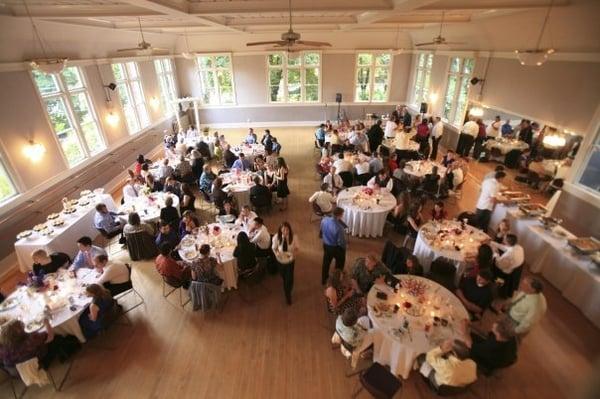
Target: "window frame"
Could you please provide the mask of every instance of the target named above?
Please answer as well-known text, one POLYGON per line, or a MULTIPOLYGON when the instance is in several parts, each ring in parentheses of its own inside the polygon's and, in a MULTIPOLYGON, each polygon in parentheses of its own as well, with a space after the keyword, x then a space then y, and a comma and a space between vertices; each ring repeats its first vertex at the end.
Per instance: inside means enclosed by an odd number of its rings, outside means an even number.
POLYGON ((83 68, 78 65, 73 65, 66 68, 76 68, 82 85, 80 88, 70 89, 64 80, 62 73, 47 74, 40 71, 40 73, 53 76, 57 86, 58 92, 47 94, 42 93, 36 82, 33 69, 29 72, 46 119, 52 132, 64 161, 68 168, 71 169, 106 150, 108 145, 100 120, 96 111, 96 105, 92 97, 89 92, 87 77, 83 68), (72 164, 70 163, 53 124, 47 108, 47 99, 60 99, 64 106, 66 115, 71 125, 80 148, 83 154, 83 158, 72 164), (103 147, 95 152, 90 151, 90 149, 82 129, 81 124, 75 114, 71 97, 82 92, 86 97, 89 107, 89 111, 96 126, 103 147))
POLYGON ((201 93, 200 97, 202 105, 213 106, 228 106, 237 105, 237 99, 233 66, 233 57, 232 53, 203 53, 197 54, 195 60, 197 75, 200 85, 201 93), (202 71, 213 71, 213 80, 217 92, 218 102, 216 103, 205 102, 204 99, 205 91, 202 76, 201 77, 202 71), (221 88, 218 79, 217 71, 227 70, 231 77, 232 97, 232 102, 223 102, 222 97, 221 88), (217 67, 216 65, 215 58, 220 56, 225 56, 229 58, 229 67, 225 68, 217 67), (207 69, 205 68, 201 68, 200 61, 200 57, 208 57, 212 58, 212 63, 213 67, 207 69))
POLYGON ((114 79, 117 86, 117 96, 121 105, 121 109, 126 119, 125 123, 127 127, 130 136, 140 133, 153 124, 149 114, 147 104, 145 93, 141 77, 138 63, 135 61, 124 61, 110 64, 114 79), (127 112, 121 99, 121 96, 118 90, 120 85, 124 86, 130 99, 134 113, 132 113, 136 121, 137 126, 137 130, 132 132, 127 121, 127 112), (136 99, 133 94, 132 85, 133 81, 139 84, 141 98, 144 100, 140 103, 135 103, 136 99), (120 65, 124 74, 124 79, 118 79, 115 75, 113 67, 115 65, 120 65), (148 122, 145 126, 141 123, 141 119, 138 107, 143 105, 144 111, 148 122), (136 74, 137 76, 133 78, 130 77, 130 72, 127 67, 127 64, 131 64, 135 66, 136 74))
POLYGON ((456 127, 462 126, 468 106, 470 90, 470 84, 469 82, 475 69, 476 61, 474 57, 468 56, 457 56, 455 57, 449 57, 446 75, 446 81, 444 95, 442 99, 442 120, 456 127), (456 83, 455 90, 451 104, 450 113, 451 117, 447 117, 445 112, 446 102, 451 77, 456 77, 456 83), (458 114, 458 102, 460 95, 461 84, 466 78, 467 82, 467 89, 464 107, 458 114), (464 66, 466 60, 472 60, 472 67, 469 73, 464 72, 464 66), (451 71, 453 59, 459 59, 459 67, 458 72, 451 71))
POLYGON ((6 204, 10 202, 19 196, 21 192, 17 179, 14 177, 14 173, 12 168, 8 160, 4 155, 3 151, 0 149, 0 174, 2 169, 6 175, 11 186, 14 192, 13 194, 3 199, 0 198, 0 205, 6 204))
POLYGON ((355 53, 355 57, 353 81, 353 100, 355 103, 366 104, 374 103, 379 104, 389 102, 392 85, 392 73, 393 69, 394 53, 390 51, 364 50, 366 51, 358 51, 355 53), (375 70, 376 67, 383 67, 375 65, 377 56, 385 54, 390 55, 390 61, 386 68, 388 69, 387 88, 386 95, 384 100, 373 100, 373 94, 375 70), (357 82, 359 68, 365 67, 365 65, 359 65, 359 56, 362 54, 370 54, 372 57, 372 63, 369 65, 371 78, 369 80, 369 100, 359 100, 357 97, 357 87, 359 86, 357 82))
MULTIPOLYGON (((592 155, 596 152, 600 152, 600 126, 596 126, 596 131, 593 138, 592 138, 587 146, 585 154, 577 167, 576 173, 574 177, 571 181, 579 188, 585 192, 593 196, 597 199, 600 198, 600 191, 594 189, 582 183, 581 180, 592 158, 592 155)), ((582 141, 581 145, 582 147, 586 144, 582 141)))
POLYGON ((158 58, 153 60, 154 67, 156 72, 159 85, 160 96, 163 108, 163 116, 169 116, 174 115, 177 111, 177 104, 171 102, 168 97, 171 94, 173 94, 173 100, 178 98, 178 89, 175 68, 175 64, 171 58, 158 58), (164 93, 162 79, 168 88, 168 81, 170 77, 172 80, 173 89, 174 93, 164 93), (170 71, 165 71, 164 64, 165 60, 170 66, 170 71), (162 71, 157 68, 158 63, 161 65, 162 71))
POLYGON ((413 83, 412 94, 412 104, 416 106, 423 102, 429 103, 428 95, 430 94, 431 76, 434 58, 434 53, 424 52, 416 54, 413 83), (417 87, 419 72, 421 72, 422 80, 420 83, 420 89, 417 91, 417 87), (420 58, 424 56, 423 66, 420 66, 420 58), (429 78, 427 87, 425 87, 426 77, 428 74, 429 78), (427 58, 431 59, 430 66, 427 60, 427 58))
POLYGON ((300 64, 298 66, 292 65, 288 65, 288 53, 285 51, 272 51, 268 52, 265 58, 266 72, 267 100, 269 104, 317 104, 322 103, 322 72, 323 56, 321 51, 313 50, 315 51, 299 51, 300 64), (277 69, 282 69, 283 95, 283 101, 272 101, 271 96, 270 71, 277 69), (306 101, 306 69, 316 69, 318 70, 318 78, 317 93, 318 97, 316 101, 306 101), (300 70, 300 101, 290 101, 288 87, 288 69, 300 70), (305 54, 318 54, 319 58, 319 65, 306 65, 304 61, 305 54), (279 53, 282 57, 282 62, 281 66, 272 66, 269 62, 269 56, 279 53))

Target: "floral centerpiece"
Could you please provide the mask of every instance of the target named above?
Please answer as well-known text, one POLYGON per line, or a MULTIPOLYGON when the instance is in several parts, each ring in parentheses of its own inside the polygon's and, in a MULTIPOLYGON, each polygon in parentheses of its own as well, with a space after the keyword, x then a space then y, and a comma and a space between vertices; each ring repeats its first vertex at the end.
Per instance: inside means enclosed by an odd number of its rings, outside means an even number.
POLYGON ((362 190, 362 193, 366 194, 364 195, 372 196, 374 194, 374 190, 372 188, 368 187, 364 187, 362 190))

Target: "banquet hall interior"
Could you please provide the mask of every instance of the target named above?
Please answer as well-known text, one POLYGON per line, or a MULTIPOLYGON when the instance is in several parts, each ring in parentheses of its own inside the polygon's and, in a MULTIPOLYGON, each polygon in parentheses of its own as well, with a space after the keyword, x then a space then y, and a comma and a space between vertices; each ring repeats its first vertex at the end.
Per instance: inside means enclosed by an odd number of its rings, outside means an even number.
POLYGON ((0 398, 423 398, 600 398, 600 24, 600 1, 591 0, 0 0, 0 398))

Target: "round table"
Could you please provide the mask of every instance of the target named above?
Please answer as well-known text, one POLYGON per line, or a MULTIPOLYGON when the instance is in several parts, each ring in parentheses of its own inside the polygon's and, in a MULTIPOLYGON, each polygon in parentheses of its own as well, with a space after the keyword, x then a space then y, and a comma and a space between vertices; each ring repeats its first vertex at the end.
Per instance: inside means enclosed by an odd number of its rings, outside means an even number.
POLYGON ((490 139, 485 142, 485 147, 489 149, 496 148, 500 151, 502 155, 505 155, 511 151, 516 150, 523 151, 529 148, 528 144, 522 141, 514 139, 498 138, 494 139, 490 139))
POLYGON ((396 278, 400 279, 401 285, 396 293, 390 286, 383 284, 375 284, 369 292, 367 299, 368 316, 374 325, 370 333, 373 340, 374 348, 374 361, 384 365, 389 365, 391 372, 406 379, 413 367, 414 362, 419 355, 427 352, 445 340, 458 337, 459 323, 468 318, 468 313, 457 297, 445 288, 433 281, 422 277, 397 274, 396 278), (381 299, 377 296, 387 295, 387 299, 381 299))
POLYGON ((450 260, 457 266, 457 278, 462 274, 465 263, 465 259, 469 256, 475 255, 481 243, 490 237, 481 230, 474 227, 455 220, 445 220, 441 222, 431 221, 421 226, 417 236, 413 252, 426 272, 428 272, 432 261, 440 257, 450 260))
POLYGON ((132 212, 137 212, 144 223, 157 223, 160 218, 160 210, 165 207, 165 200, 169 195, 173 200, 173 205, 179 212, 179 199, 176 195, 166 192, 154 192, 147 195, 143 195, 133 198, 130 197, 126 202, 119 207, 118 212, 124 214, 119 217, 122 222, 127 222, 128 214, 132 212))
POLYGON ((343 221, 347 225, 351 235, 361 237, 379 237, 383 235, 383 231, 387 215, 393 208, 396 204, 396 200, 394 196, 385 189, 378 190, 374 190, 364 186, 351 187, 340 192, 337 197, 337 205, 344 209, 343 221))
POLYGON ((253 163, 255 156, 260 155, 265 156, 265 149, 264 145, 259 143, 255 144, 248 144, 244 143, 237 146, 231 146, 231 151, 238 157, 240 153, 244 153, 246 159, 253 163))
POLYGON ((250 198, 250 189, 256 184, 252 181, 257 174, 249 171, 238 171, 225 173, 220 175, 224 185, 227 185, 222 189, 227 193, 231 193, 235 198, 239 208, 243 207, 245 205, 251 205, 250 198))
POLYGON ((220 252, 220 255, 223 266, 222 270, 217 269, 217 273, 224 281, 224 288, 229 289, 237 289, 237 264, 233 255, 234 250, 236 246, 236 240, 238 233, 242 231, 242 227, 234 224, 229 224, 213 223, 206 226, 208 229, 208 235, 202 226, 196 235, 188 235, 183 238, 180 244, 178 253, 183 261, 190 264, 199 257, 199 249, 202 244, 209 244, 211 247, 211 256, 216 257, 216 251, 220 252), (214 228, 218 226, 218 234, 214 228))
POLYGON ((407 162, 405 167, 404 172, 414 177, 419 178, 423 178, 426 174, 430 174, 434 166, 438 166, 438 174, 442 179, 446 172, 446 167, 437 162, 426 160, 422 161, 418 160, 407 162))
POLYGON ((0 311, 0 318, 13 319, 20 319, 25 325, 27 333, 43 329, 43 320, 46 306, 49 306, 49 320, 56 333, 62 335, 74 335, 82 343, 86 341, 79 324, 79 315, 91 304, 91 298, 85 295, 85 287, 97 281, 99 274, 93 270, 86 268, 78 270, 76 278, 71 276, 67 270, 62 269, 57 272, 45 276, 44 281, 51 286, 55 284, 59 287, 55 290, 49 289, 38 289, 31 287, 21 286, 5 299, 3 303, 6 309, 0 311))

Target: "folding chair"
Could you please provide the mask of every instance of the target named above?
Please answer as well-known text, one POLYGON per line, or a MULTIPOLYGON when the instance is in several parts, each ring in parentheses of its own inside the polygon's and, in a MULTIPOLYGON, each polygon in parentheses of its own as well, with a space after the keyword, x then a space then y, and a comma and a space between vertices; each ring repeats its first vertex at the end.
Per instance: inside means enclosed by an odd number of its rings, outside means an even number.
POLYGON ((130 294, 132 294, 136 297, 139 298, 139 302, 127 309, 125 309, 121 312, 121 316, 125 317, 125 318, 129 323, 129 320, 126 315, 130 311, 140 306, 145 304, 145 300, 134 287, 132 281, 131 275, 133 270, 129 264, 125 264, 128 270, 129 274, 128 288, 124 289, 124 290, 113 297, 118 304, 118 300, 125 297, 130 294))
POLYGON ((213 284, 196 281, 192 281, 189 289, 193 310, 197 310, 199 309, 204 313, 214 310, 221 312, 224 306, 224 301, 222 301, 222 296, 221 287, 213 284))
POLYGON ((183 282, 178 280, 171 277, 162 276, 162 293, 164 298, 166 298, 174 292, 178 290, 179 294, 180 306, 185 307, 190 301, 190 299, 184 302, 183 293, 182 294, 183 288, 183 282), (169 291, 167 293, 167 287, 170 287, 169 291))
POLYGON ((324 213, 316 202, 312 202, 311 204, 312 212, 309 219, 309 223, 312 223, 313 221, 313 216, 316 216, 317 218, 316 220, 322 219, 322 218, 327 215, 324 213))
POLYGON ((352 398, 356 398, 364 389, 377 399, 392 399, 402 387, 402 382, 387 369, 379 363, 375 362, 367 369, 360 373, 359 380, 361 386, 352 396, 352 398))

